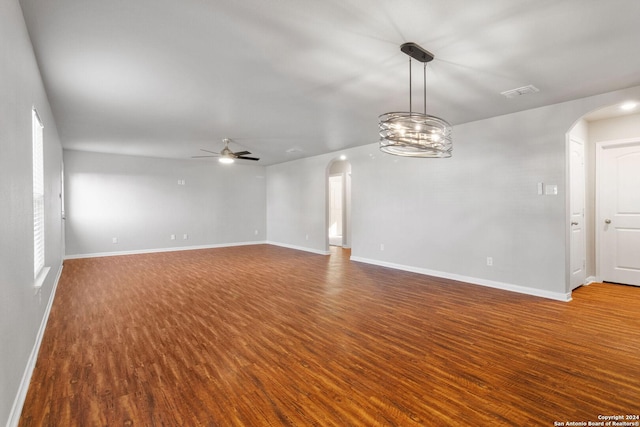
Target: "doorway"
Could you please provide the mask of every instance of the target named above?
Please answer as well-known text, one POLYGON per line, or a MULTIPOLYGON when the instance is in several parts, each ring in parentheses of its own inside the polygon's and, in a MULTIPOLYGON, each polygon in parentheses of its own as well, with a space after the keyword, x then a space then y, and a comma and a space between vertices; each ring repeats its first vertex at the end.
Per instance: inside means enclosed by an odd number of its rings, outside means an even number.
POLYGON ((605 281, 610 282, 640 285, 640 195, 640 103, 634 111, 622 107, 628 102, 621 102, 601 107, 584 115, 576 121, 567 134, 566 144, 567 184, 566 213, 566 288, 569 293, 578 286, 579 280, 586 284, 605 281), (584 246, 586 252, 582 266, 586 278, 582 280, 581 261, 584 246), (584 211, 580 213, 579 206, 584 202, 584 211))
POLYGON ((327 207, 326 211, 327 225, 327 244, 333 246, 339 246, 345 248, 350 248, 350 235, 351 229, 350 225, 351 211, 351 164, 345 159, 332 160, 327 169, 327 207))
POLYGON ((343 198, 344 176, 340 174, 338 175, 330 175, 329 180, 329 244, 333 246, 343 246, 343 215, 344 211, 343 206, 343 198))
POLYGON ((596 244, 599 275, 603 281, 640 286, 640 138, 635 139, 603 142, 596 144, 596 244))

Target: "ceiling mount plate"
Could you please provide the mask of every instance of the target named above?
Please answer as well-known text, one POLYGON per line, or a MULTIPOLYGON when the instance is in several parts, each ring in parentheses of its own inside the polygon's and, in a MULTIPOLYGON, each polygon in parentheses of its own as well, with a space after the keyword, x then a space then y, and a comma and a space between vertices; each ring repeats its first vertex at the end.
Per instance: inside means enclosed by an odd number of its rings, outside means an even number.
POLYGON ((401 45, 401 51, 413 58, 421 62, 426 63, 431 61, 434 59, 434 55, 421 47, 415 43, 409 42, 401 45))

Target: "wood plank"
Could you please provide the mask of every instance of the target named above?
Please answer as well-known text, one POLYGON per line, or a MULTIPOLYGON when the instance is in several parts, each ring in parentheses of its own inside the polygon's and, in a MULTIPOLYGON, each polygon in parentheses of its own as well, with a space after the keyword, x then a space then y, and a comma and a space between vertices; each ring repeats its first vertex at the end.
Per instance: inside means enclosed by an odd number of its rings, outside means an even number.
POLYGON ((600 414, 640 414, 640 288, 609 284, 595 284, 575 290, 573 302, 565 303, 348 261, 349 251, 335 248, 328 257, 267 245, 241 247, 73 260, 66 261, 21 418, 20 426, 88 426, 111 425, 175 426, 207 426, 484 425, 553 425, 554 421, 597 421, 600 414))

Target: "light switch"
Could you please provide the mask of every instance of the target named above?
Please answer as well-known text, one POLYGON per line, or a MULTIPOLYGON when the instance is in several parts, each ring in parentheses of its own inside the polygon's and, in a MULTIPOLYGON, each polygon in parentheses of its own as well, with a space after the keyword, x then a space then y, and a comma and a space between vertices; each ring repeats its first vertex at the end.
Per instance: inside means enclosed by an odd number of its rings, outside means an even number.
POLYGON ((545 188, 545 194, 548 195, 557 195, 558 193, 558 186, 556 185, 546 185, 545 188))

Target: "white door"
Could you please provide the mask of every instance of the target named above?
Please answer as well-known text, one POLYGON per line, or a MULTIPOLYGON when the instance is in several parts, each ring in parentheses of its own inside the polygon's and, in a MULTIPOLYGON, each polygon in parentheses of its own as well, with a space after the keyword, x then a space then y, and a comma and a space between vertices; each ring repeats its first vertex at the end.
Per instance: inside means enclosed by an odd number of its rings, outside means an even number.
POLYGON ((600 273, 602 280, 612 282, 640 286, 640 140, 626 142, 622 144, 599 144, 598 195, 598 214, 596 226, 598 231, 600 260, 600 273))
POLYGON ((586 268, 586 251, 584 222, 585 200, 585 189, 584 142, 572 136, 571 135, 569 148, 570 154, 570 162, 569 166, 570 176, 570 273, 571 271, 570 284, 572 290, 585 283, 586 279, 585 266, 586 268))

